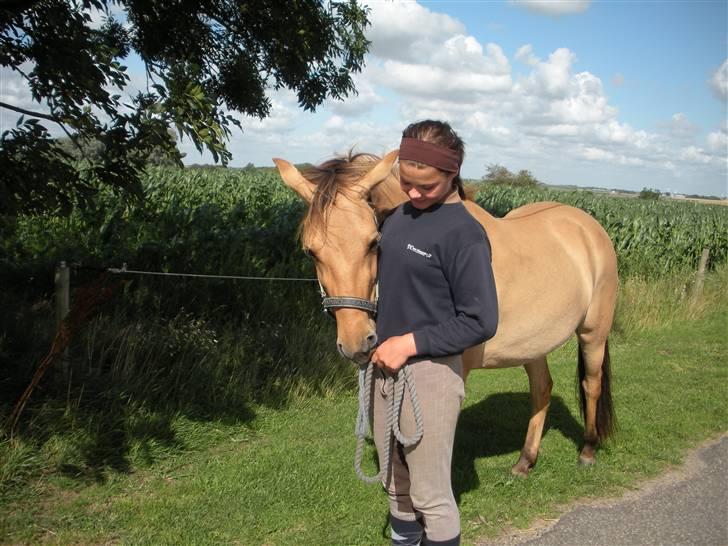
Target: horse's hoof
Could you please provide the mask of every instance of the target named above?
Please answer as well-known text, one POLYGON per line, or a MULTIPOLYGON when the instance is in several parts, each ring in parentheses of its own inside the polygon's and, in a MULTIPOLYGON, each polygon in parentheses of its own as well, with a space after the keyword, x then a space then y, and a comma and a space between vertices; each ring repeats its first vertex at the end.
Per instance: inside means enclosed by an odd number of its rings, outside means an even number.
POLYGON ((581 455, 581 453, 578 460, 580 466, 594 466, 596 463, 596 458, 593 456, 589 456, 581 455))
POLYGON ((582 466, 593 466, 596 462, 595 453, 596 455, 596 447, 594 443, 587 442, 580 451, 579 456, 579 464, 582 466))
POLYGON ((521 458, 516 464, 512 466, 511 471, 512 476, 520 478, 527 478, 531 469, 533 465, 532 465, 525 459, 521 458))

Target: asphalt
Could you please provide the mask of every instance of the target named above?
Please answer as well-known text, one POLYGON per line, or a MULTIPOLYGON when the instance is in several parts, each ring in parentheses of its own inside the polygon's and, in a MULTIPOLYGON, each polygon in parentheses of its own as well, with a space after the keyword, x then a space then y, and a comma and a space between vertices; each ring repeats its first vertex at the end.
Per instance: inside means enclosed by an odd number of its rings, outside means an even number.
POLYGON ((632 491, 621 497, 576 504, 555 521, 541 522, 530 529, 483 542, 478 542, 479 546, 715 546, 728 546, 728 433, 695 450, 688 456, 684 465, 644 484, 636 491, 632 491))

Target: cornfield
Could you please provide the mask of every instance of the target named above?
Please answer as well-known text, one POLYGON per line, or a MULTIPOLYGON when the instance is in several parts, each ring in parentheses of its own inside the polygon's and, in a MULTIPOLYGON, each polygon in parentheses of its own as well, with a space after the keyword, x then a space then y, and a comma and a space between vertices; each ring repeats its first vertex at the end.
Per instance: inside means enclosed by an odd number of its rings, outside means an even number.
MULTIPOLYGON (((220 169, 199 170, 149 169, 145 184, 146 196, 143 206, 129 207, 110 194, 100 196, 95 207, 67 218, 37 217, 22 218, 18 223, 15 241, 3 243, 10 262, 49 267, 59 260, 113 266, 126 262, 137 269, 145 267, 169 271, 251 275, 311 275, 313 271, 308 259, 297 249, 296 230, 305 206, 281 183, 276 171, 268 169, 246 170, 220 169)), ((709 249, 711 267, 728 259, 728 207, 690 202, 638 200, 580 191, 559 191, 541 188, 522 188, 482 184, 476 195, 476 201, 496 216, 503 216, 513 208, 536 201, 557 201, 581 208, 596 218, 607 230, 617 250, 621 275, 651 278, 673 271, 696 268, 703 248, 709 249)))
POLYGON ((703 249, 708 248, 711 267, 726 261, 728 257, 728 207, 687 201, 645 200, 613 196, 585 191, 562 191, 539 188, 520 188, 498 185, 482 185, 476 195, 476 202, 497 216, 503 216, 513 209, 528 203, 540 201, 554 201, 575 206, 589 213, 605 228, 613 242, 618 255, 620 275, 654 277, 677 270, 697 268, 703 249))

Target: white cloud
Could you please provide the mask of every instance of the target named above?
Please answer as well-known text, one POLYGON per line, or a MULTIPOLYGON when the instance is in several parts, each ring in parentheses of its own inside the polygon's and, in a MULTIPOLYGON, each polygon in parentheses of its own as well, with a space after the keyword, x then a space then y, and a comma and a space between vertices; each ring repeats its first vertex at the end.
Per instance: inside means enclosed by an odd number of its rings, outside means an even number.
POLYGON ((509 90, 512 84, 510 74, 502 74, 485 72, 451 71, 432 65, 404 63, 390 60, 385 62, 384 67, 385 77, 389 86, 405 95, 413 95, 422 97, 449 96, 454 99, 470 101, 474 100, 475 95, 482 93, 490 93, 509 90))
POLYGON ((709 133, 706 139, 706 142, 709 150, 724 158, 728 158, 728 128, 724 125, 721 130, 709 133))
POLYGON ((394 59, 406 62, 420 62, 430 56, 442 42, 452 36, 465 33, 465 26, 459 21, 445 14, 436 13, 415 2, 373 2, 370 18, 371 25, 366 37, 372 42, 369 53, 384 59, 394 59))
POLYGON ((562 99, 554 102, 551 106, 550 112, 553 114, 554 118, 563 122, 580 124, 606 121, 616 115, 616 110, 608 105, 606 97, 603 93, 601 80, 588 72, 582 72, 571 78, 568 85, 568 95, 562 99))
POLYGON ((354 75, 352 77, 357 91, 357 95, 352 94, 343 101, 327 100, 325 106, 337 115, 349 117, 360 116, 369 112, 377 105, 385 101, 376 91, 372 83, 368 80, 366 73, 354 75))
POLYGON ((613 158, 614 154, 610 152, 597 148, 587 146, 582 148, 579 152, 581 156, 588 160, 609 160, 613 158))
MULTIPOLYGON (((0 67, 0 101, 17 107, 45 113, 48 110, 43 106, 33 100, 29 87, 25 79, 17 72, 5 67, 0 67)), ((27 74, 32 70, 33 66, 26 62, 18 68, 27 74)))
POLYGON ((510 0, 510 4, 518 7, 522 7, 531 12, 555 16, 562 15, 580 13, 586 11, 589 7, 591 0, 510 0))
POLYGON ((446 15, 433 12, 417 3, 409 2, 379 2, 374 4, 371 18, 372 28, 368 36, 372 41, 368 66, 369 79, 375 84, 388 87, 410 98, 433 98, 445 96, 454 101, 476 102, 480 95, 507 91, 512 87, 511 65, 499 45, 490 43, 483 46, 472 36, 466 34, 462 23, 446 15))
POLYGON ((656 137, 643 130, 636 130, 629 125, 613 119, 606 123, 600 124, 594 129, 594 135, 599 143, 627 148, 631 148, 638 152, 646 150, 655 145, 656 137))
POLYGON ((714 160, 710 155, 705 153, 703 149, 696 146, 688 146, 688 147, 681 149, 678 155, 678 158, 684 161, 700 163, 710 163, 714 160))
POLYGON ((570 50, 563 48, 558 49, 552 53, 547 61, 542 61, 535 57, 529 47, 519 49, 521 57, 527 59, 532 66, 531 73, 518 81, 514 89, 520 103, 517 108, 520 123, 531 131, 554 135, 576 134, 576 130, 568 126, 608 122, 615 117, 617 112, 615 108, 609 105, 600 79, 589 72, 571 73, 571 66, 576 57, 570 50))
POLYGON ((659 123, 658 127, 666 131, 668 135, 671 139, 684 141, 691 140, 699 133, 700 129, 697 125, 690 121, 684 113, 680 112, 675 114, 674 114, 668 122, 659 123))
POLYGON ((546 94, 552 97, 564 97, 568 89, 570 78, 571 65, 576 59, 576 55, 566 48, 559 48, 549 55, 548 61, 544 62, 539 59, 530 51, 521 51, 521 57, 526 55, 533 69, 525 81, 520 82, 520 86, 526 93, 538 95, 546 94))
POLYGON ((719 68, 715 70, 708 82, 715 96, 721 100, 725 101, 728 100, 728 57, 719 68))
POLYGON ((473 36, 456 35, 444 42, 443 47, 434 53, 429 60, 429 64, 457 73, 464 71, 468 71, 495 76, 510 76, 510 63, 499 46, 492 43, 486 44, 486 52, 484 56, 483 48, 473 36))
MULTIPOLYGON (((0 102, 35 113, 44 114, 50 114, 50 110, 45 103, 39 103, 34 100, 27 82, 18 72, 5 67, 0 67, 0 102)), ((9 109, 0 107, 0 134, 14 127, 19 119, 23 114, 9 109)), ((52 137, 60 137, 65 135, 60 126, 52 122, 43 120, 42 124, 52 137)), ((26 74, 32 71, 33 67, 32 63, 25 63, 19 67, 22 72, 26 74)), ((26 119, 33 116, 25 115, 26 119)))
POLYGON ((282 135, 291 132, 296 128, 296 124, 302 113, 296 102, 296 96, 293 92, 286 90, 282 90, 269 95, 271 99, 271 109, 268 117, 261 119, 256 117, 244 116, 241 120, 243 131, 253 133, 257 135, 264 135, 268 138, 278 139, 282 135))
POLYGON ((520 47, 519 47, 515 55, 516 60, 525 64, 533 67, 537 66, 539 62, 539 58, 533 53, 533 49, 531 44, 526 44, 520 47))
POLYGON ((323 123, 322 130, 309 134, 295 135, 286 141, 289 151, 295 152, 299 155, 298 160, 309 161, 316 163, 321 162, 335 155, 347 153, 351 149, 357 151, 381 154, 396 148, 399 143, 399 136, 403 128, 398 125, 386 124, 380 124, 370 121, 353 121, 337 116, 332 116, 323 123))
POLYGON ((498 116, 482 110, 467 114, 462 121, 462 126, 466 132, 474 137, 477 141, 504 146, 513 145, 513 130, 505 125, 499 116, 498 116))

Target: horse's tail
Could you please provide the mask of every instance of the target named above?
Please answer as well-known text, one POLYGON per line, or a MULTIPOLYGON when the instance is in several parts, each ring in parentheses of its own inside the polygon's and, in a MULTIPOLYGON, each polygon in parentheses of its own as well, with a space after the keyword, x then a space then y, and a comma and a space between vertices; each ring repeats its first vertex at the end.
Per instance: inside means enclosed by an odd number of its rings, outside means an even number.
MULTIPOLYGON (((611 391, 611 375, 610 358, 608 344, 608 340, 605 340, 604 354, 601 369, 602 373, 601 384, 601 393, 597 402, 596 417, 596 423, 597 437, 600 442, 608 438, 615 432, 616 426, 616 421, 615 417, 611 391)), ((585 377, 585 362, 581 344, 579 344, 578 355, 577 388, 580 404, 580 409, 582 417, 586 415, 586 394, 583 387, 583 381, 585 377)))

